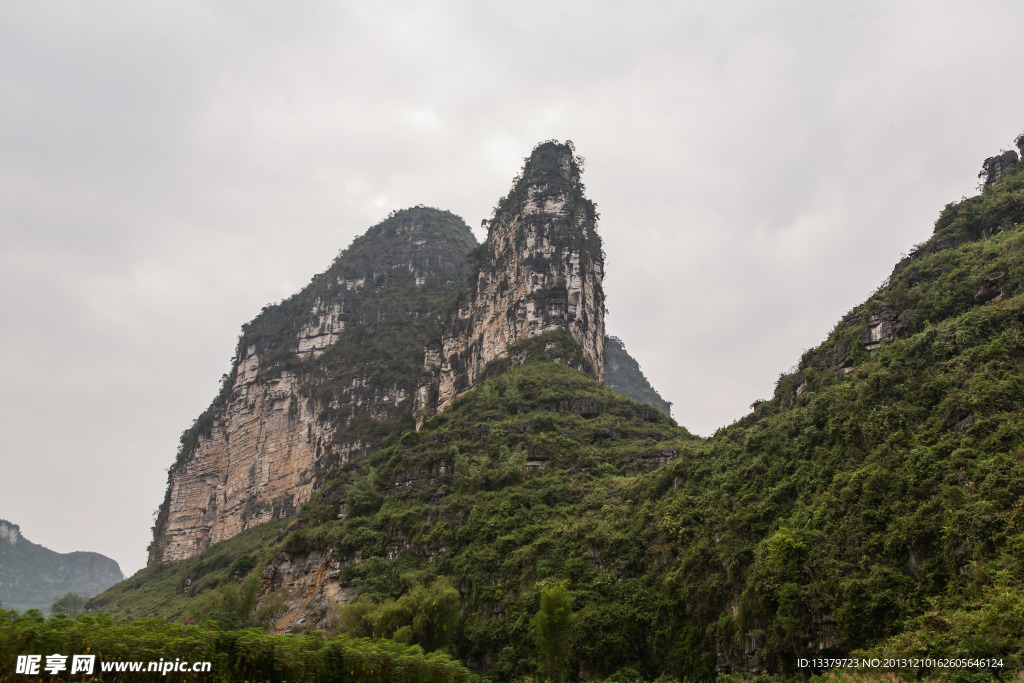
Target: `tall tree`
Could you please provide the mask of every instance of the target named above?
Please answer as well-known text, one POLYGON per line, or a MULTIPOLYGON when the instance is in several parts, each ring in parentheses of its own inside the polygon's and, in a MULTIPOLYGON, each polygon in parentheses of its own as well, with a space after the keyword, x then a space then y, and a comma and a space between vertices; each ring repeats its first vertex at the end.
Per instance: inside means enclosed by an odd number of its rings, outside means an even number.
POLYGON ((535 642, 538 650, 541 673, 546 680, 560 683, 565 675, 568 663, 570 630, 573 622, 572 605, 572 598, 564 584, 560 584, 554 587, 541 590, 541 606, 533 621, 535 633, 535 642))

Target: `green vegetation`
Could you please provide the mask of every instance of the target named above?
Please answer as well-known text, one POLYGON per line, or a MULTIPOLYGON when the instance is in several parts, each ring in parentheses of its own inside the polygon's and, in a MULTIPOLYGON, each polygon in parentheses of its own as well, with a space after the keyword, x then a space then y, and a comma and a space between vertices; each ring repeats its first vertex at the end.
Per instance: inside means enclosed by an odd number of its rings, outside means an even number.
POLYGON ((667 416, 671 416, 671 403, 664 400, 652 386, 641 370, 638 362, 629 355, 621 339, 613 336, 605 336, 605 365, 604 384, 616 391, 633 400, 652 406, 667 416))
MULTIPOLYGON (((565 365, 579 353, 565 336, 548 336, 519 347, 486 370, 486 380, 420 429, 382 438, 369 463, 334 468, 288 529, 254 530, 237 547, 218 543, 204 556, 160 571, 184 572, 218 556, 217 569, 196 578, 225 593, 206 612, 250 616, 243 577, 227 570, 243 555, 248 570, 320 558, 338 569, 332 585, 359 597, 337 608, 332 628, 350 635, 394 639, 458 657, 475 670, 503 681, 539 676, 552 680, 705 680, 766 672, 776 680, 811 674, 797 669, 798 658, 856 657, 1000 658, 1002 667, 903 670, 905 677, 974 681, 1013 678, 1024 667, 1024 169, 1021 163, 979 196, 947 207, 937 222, 935 236, 898 264, 891 277, 866 303, 847 314, 822 345, 805 353, 794 373, 781 376, 772 399, 756 402, 750 414, 706 440, 696 439, 662 413, 626 398, 565 365)), ((126 613, 142 601, 152 611, 163 600, 178 619, 187 611, 181 580, 160 584, 156 567, 133 590, 111 590, 96 603, 126 613)))
POLYGON ((399 642, 421 645, 428 651, 445 649, 455 640, 460 619, 460 597, 458 592, 445 577, 434 579, 430 586, 414 585, 397 599, 390 599, 380 594, 373 595, 372 590, 365 593, 356 602, 341 606, 339 616, 341 628, 351 635, 390 639, 399 642))
POLYGON ((117 618, 138 619, 156 617, 177 620, 187 619, 199 597, 232 584, 237 584, 268 563, 276 552, 276 547, 286 535, 287 520, 279 520, 261 525, 214 545, 205 553, 174 564, 158 564, 147 567, 93 599, 87 605, 88 611, 106 613, 117 618))
POLYGON ((201 623, 212 620, 220 629, 233 630, 248 628, 270 628, 287 610, 283 597, 278 593, 271 593, 259 604, 260 582, 256 576, 249 576, 241 585, 231 582, 225 583, 215 590, 205 592, 197 599, 190 602, 186 619, 190 623, 201 623))
POLYGON ((16 656, 26 654, 96 654, 93 680, 128 681, 157 679, 172 681, 327 681, 350 680, 369 682, 467 682, 479 678, 446 655, 435 653, 425 654, 421 648, 385 641, 375 641, 337 636, 328 639, 321 633, 299 636, 274 636, 258 630, 222 630, 210 623, 199 626, 189 626, 161 620, 115 621, 105 616, 81 616, 73 620, 60 615, 44 620, 37 610, 21 614, 0 611, 0 680, 20 680, 22 676, 8 678, 15 670, 16 656), (179 659, 187 663, 210 662, 210 673, 131 674, 101 673, 102 663, 120 661, 173 662, 179 659))
POLYGON ((63 614, 70 617, 75 617, 85 612, 87 597, 78 594, 74 592, 69 592, 55 600, 49 609, 52 614, 63 614))
POLYGON ((1012 627, 1023 578, 1019 481, 1024 481, 1024 299, 1019 282, 1024 236, 1012 210, 1021 197, 1020 175, 1011 174, 973 203, 984 214, 1000 216, 1002 231, 977 231, 959 222, 960 205, 948 208, 936 237, 899 265, 887 285, 841 322, 822 346, 805 354, 796 373, 781 377, 773 399, 757 403, 751 415, 702 443, 659 414, 630 402, 561 365, 539 360, 494 368, 485 383, 375 457, 366 488, 377 492, 343 520, 328 521, 344 499, 342 487, 331 488, 299 517, 306 539, 348 564, 339 581, 355 587, 373 586, 391 575, 392 594, 375 600, 399 600, 408 587, 448 577, 466 604, 453 651, 467 662, 503 680, 532 674, 539 653, 534 622, 545 587, 563 583, 575 606, 567 669, 592 678, 632 675, 706 679, 721 671, 759 669, 795 675, 797 657, 911 649, 935 656, 1003 656, 1008 670, 1021 668, 1022 631, 1012 627), (881 338, 878 350, 868 350, 872 329, 881 338))
POLYGON ((541 606, 533 621, 535 636, 535 642, 539 656, 538 664, 544 679, 560 683, 566 675, 570 643, 570 631, 572 624, 572 599, 563 583, 552 588, 541 590, 540 602, 541 606))

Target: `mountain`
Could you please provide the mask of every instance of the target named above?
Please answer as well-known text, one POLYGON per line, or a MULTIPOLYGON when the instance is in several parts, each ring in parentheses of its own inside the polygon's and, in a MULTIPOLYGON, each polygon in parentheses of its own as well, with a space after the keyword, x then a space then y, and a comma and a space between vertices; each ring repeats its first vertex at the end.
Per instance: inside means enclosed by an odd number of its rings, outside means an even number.
MULTIPOLYGON (((601 284, 588 207, 561 144, 539 153, 558 179, 537 182, 529 160, 495 215, 487 244, 471 252, 468 281, 457 291, 409 366, 421 422, 415 430, 412 409, 366 454, 318 471, 318 484, 295 515, 248 529, 179 562, 155 564, 92 601, 91 607, 122 615, 201 619, 250 581, 257 585, 261 605, 279 605, 274 629, 282 632, 339 631, 444 649, 498 681, 526 677, 708 680, 722 674, 802 676, 799 659, 857 656, 920 658, 902 673, 970 680, 1012 676, 1024 666, 1024 301, 1024 165, 1007 153, 986 162, 983 193, 944 207, 931 237, 916 248, 869 299, 845 315, 750 414, 707 439, 695 438, 662 413, 603 386, 613 356, 594 353, 596 317, 572 306, 570 279, 601 284), (529 258, 534 216, 553 229, 538 261, 529 258), (939 670, 930 659, 985 659, 939 670), (547 199, 572 195, 576 212, 547 199), (557 273, 567 263, 564 288, 557 273)), ((597 287, 582 286, 578 302, 599 301, 597 287)))
POLYGON ((671 403, 664 400, 658 392, 653 388, 636 360, 629 355, 622 340, 614 336, 607 336, 605 346, 605 369, 604 384, 612 389, 633 400, 650 405, 667 416, 671 416, 671 403))
POLYGON ((74 552, 61 554, 29 541, 21 534, 19 525, 0 519, 0 604, 5 609, 23 610, 36 609, 47 611, 57 598, 72 591, 88 598, 99 593, 124 579, 118 564, 113 560, 95 552, 74 552))
POLYGON ((600 378, 604 354, 602 257, 593 204, 584 198, 577 162, 570 145, 546 143, 537 148, 491 225, 487 242, 479 247, 464 221, 447 212, 422 206, 396 212, 359 238, 303 290, 282 303, 268 307, 242 330, 231 370, 211 405, 182 436, 177 460, 169 471, 167 495, 158 512, 149 563, 181 561, 254 525, 294 515, 334 468, 349 462, 365 462, 377 447, 423 419, 465 392, 485 365, 517 340, 558 328, 570 329, 584 349, 583 363, 600 378))
POLYGON ((213 403, 182 436, 178 457, 169 472, 167 494, 159 511, 150 552, 150 563, 178 561, 205 551, 210 545, 258 524, 294 514, 318 486, 324 473, 353 459, 364 459, 388 433, 411 427, 410 406, 423 363, 423 348, 440 335, 441 313, 464 285, 467 255, 477 244, 466 224, 452 213, 418 206, 395 213, 353 242, 324 273, 317 275, 301 292, 263 312, 242 330, 232 368, 213 403))

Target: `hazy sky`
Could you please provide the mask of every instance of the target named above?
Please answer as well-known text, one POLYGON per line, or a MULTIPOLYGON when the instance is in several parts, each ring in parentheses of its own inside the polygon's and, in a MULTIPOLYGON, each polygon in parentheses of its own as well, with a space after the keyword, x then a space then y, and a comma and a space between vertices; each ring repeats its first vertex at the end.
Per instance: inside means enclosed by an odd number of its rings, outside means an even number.
POLYGON ((229 363, 242 322, 302 287, 357 235, 395 209, 420 203, 450 210, 479 227, 537 141, 571 138, 587 161, 585 183, 600 212, 606 252, 608 331, 621 337, 682 424, 704 436, 742 416, 755 399, 770 397, 776 379, 882 282, 902 253, 926 239, 943 205, 975 192, 982 159, 1009 147, 1023 129, 1024 4, 1018 2, 645 2, 471 2, 32 2, 0 0, 0 364, 4 377, 0 409, 0 516, 20 525, 27 538, 59 551, 92 550, 112 556, 128 574, 140 568, 180 434, 210 402, 229 363))

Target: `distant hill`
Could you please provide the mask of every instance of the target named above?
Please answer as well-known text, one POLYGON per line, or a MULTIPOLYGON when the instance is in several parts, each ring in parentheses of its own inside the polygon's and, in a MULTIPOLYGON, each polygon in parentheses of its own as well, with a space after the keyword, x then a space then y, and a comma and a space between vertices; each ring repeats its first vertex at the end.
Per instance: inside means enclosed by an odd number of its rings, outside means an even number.
POLYGON ((606 336, 605 345, 605 369, 604 384, 614 390, 630 399, 652 406, 667 416, 671 416, 671 402, 666 401, 652 386, 635 359, 628 353, 622 340, 614 336, 606 336))
POLYGON ((92 597, 124 579, 117 562, 98 553, 84 552, 58 553, 27 540, 21 533, 18 525, 0 519, 0 604, 3 608, 22 611, 33 608, 47 611, 56 598, 70 592, 92 597))

